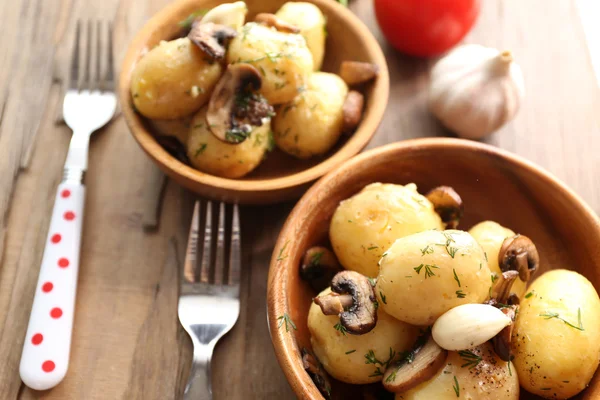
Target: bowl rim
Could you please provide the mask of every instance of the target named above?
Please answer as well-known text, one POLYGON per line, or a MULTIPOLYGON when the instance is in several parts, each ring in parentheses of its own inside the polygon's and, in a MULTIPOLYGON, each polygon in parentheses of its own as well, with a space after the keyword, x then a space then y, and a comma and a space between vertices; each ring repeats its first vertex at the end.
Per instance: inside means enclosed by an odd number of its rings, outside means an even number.
POLYGON ((156 29, 177 14, 181 9, 198 7, 199 0, 177 0, 162 9, 146 22, 130 42, 121 66, 118 93, 122 111, 130 132, 144 151, 168 173, 180 176, 190 183, 197 183, 226 190, 241 192, 263 192, 290 189, 313 182, 361 151, 369 142, 377 130, 387 106, 389 94, 389 72, 384 54, 376 39, 363 22, 347 8, 338 3, 327 0, 305 0, 317 5, 320 9, 339 14, 346 24, 356 30, 359 37, 365 41, 368 57, 381 68, 378 78, 374 81, 369 99, 370 111, 365 114, 357 130, 340 149, 312 167, 281 177, 251 180, 222 178, 199 171, 179 161, 160 146, 151 133, 143 124, 142 117, 135 112, 131 102, 130 89, 131 74, 146 43, 156 29))
POLYGON ((540 166, 514 153, 483 143, 454 138, 419 138, 393 143, 372 149, 354 157, 343 165, 331 171, 312 186, 297 203, 287 218, 276 241, 270 263, 267 288, 267 317, 271 339, 276 357, 290 385, 298 398, 323 399, 315 385, 307 386, 301 384, 308 378, 298 357, 298 348, 294 335, 278 328, 277 317, 289 312, 286 286, 288 274, 293 270, 292 257, 281 258, 277 255, 285 249, 287 238, 294 237, 297 231, 297 221, 301 221, 303 209, 318 197, 322 187, 337 179, 337 177, 359 167, 364 160, 390 153, 405 154, 417 149, 431 149, 442 150, 450 148, 487 153, 534 175, 556 190, 562 192, 577 209, 588 217, 595 229, 592 233, 600 238, 600 218, 583 199, 558 178, 540 166))

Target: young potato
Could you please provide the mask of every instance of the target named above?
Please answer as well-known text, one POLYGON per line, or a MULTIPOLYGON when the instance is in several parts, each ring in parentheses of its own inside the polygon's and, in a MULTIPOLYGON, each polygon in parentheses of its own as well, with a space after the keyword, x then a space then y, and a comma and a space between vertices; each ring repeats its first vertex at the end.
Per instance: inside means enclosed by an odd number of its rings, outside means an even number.
MULTIPOLYGON (((481 246, 485 252, 488 261, 488 265, 492 273, 502 274, 499 264, 498 255, 504 239, 514 236, 515 232, 493 221, 484 221, 471 228, 469 232, 481 246)), ((516 278, 512 287, 511 292, 517 294, 521 300, 525 294, 527 283, 522 281, 520 278, 516 278)))
POLYGON ((318 7, 311 3, 303 2, 287 2, 277 11, 275 15, 285 21, 296 26, 301 30, 300 33, 305 39, 308 47, 313 57, 313 67, 315 71, 320 70, 324 57, 326 33, 326 18, 318 7))
POLYGON ((396 400, 455 400, 459 399, 470 400, 518 400, 520 391, 518 378, 514 366, 502 361, 494 352, 493 348, 489 343, 485 344, 464 352, 450 352, 446 361, 446 366, 438 372, 436 376, 408 391, 396 395, 396 400))
POLYGON ((373 183, 367 186, 354 196, 341 202, 337 208, 331 220, 329 234, 333 249, 340 262, 346 269, 353 270, 370 277, 376 277, 379 270, 378 262, 382 255, 398 238, 431 229, 443 229, 443 224, 438 214, 434 211, 433 206, 425 197, 419 194, 415 184, 409 184, 405 186, 392 184, 373 183))
POLYGON ((240 63, 249 63, 258 69, 262 75, 262 85, 260 92, 272 105, 284 103, 292 100, 305 85, 307 76, 313 70, 313 63, 312 56, 303 37, 298 34, 292 34, 279 32, 273 28, 251 22, 246 24, 238 31, 238 35, 230 42, 227 54, 227 62, 231 64, 240 63))
POLYGON ((474 303, 481 303, 488 297, 491 285, 491 273, 488 267, 483 250, 469 233, 456 230, 437 231, 431 230, 418 233, 398 239, 381 257, 380 268, 375 292, 384 311, 401 321, 420 326, 430 325, 443 313, 461 304, 474 303))
MULTIPOLYGON (((390 358, 390 352, 395 355, 407 350, 412 346, 418 334, 418 329, 395 319, 379 309, 377 315, 377 324, 370 332, 360 335, 344 334, 334 327, 340 322, 338 315, 324 315, 318 305, 312 303, 308 314, 308 326, 311 336, 311 344, 315 354, 327 372, 336 379, 350 384, 365 384, 380 381, 385 370, 385 364, 390 358), (373 357, 382 363, 366 363, 366 356, 372 352, 373 357), (378 368, 381 374, 377 373, 378 368)), ((327 287, 319 296, 328 295, 332 291, 327 287)))
POLYGON ((192 116, 178 119, 167 120, 163 119, 147 119, 148 122, 157 136, 167 136, 174 137, 181 143, 185 145, 187 142, 190 130, 192 116))
POLYGON ((136 65, 132 73, 131 92, 135 108, 146 117, 154 119, 176 119, 192 114, 208 102, 212 90, 222 74, 222 66, 209 60, 200 49, 187 38, 181 38, 168 42, 164 41, 159 45, 148 52, 136 65))
POLYGON ((531 286, 527 295, 522 299, 512 338, 515 367, 518 373, 521 386, 528 391, 547 399, 566 399, 576 395, 587 386, 597 369, 600 355, 600 299, 592 284, 584 277, 576 272, 565 270, 552 270, 539 277, 531 286))
POLYGON ((290 103, 283 105, 273 121, 274 139, 279 148, 289 154, 301 159, 324 154, 332 148, 338 140, 342 132, 343 118, 343 105, 349 88, 340 77, 334 74, 321 72, 315 72, 309 76, 307 88, 290 103))
POLYGON ((194 116, 192 121, 187 146, 187 155, 192 165, 201 171, 225 178, 240 178, 255 169, 263 159, 270 145, 270 121, 266 121, 262 126, 255 127, 248 138, 240 144, 231 144, 218 140, 210 131, 206 122, 206 106, 194 116))

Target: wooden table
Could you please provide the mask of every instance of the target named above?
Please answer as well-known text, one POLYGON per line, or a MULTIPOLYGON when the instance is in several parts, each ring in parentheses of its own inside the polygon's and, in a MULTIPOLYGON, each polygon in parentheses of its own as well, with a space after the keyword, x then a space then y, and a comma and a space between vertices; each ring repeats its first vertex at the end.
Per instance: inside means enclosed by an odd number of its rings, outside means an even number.
MULTIPOLYGON (((166 4, 167 0, 18 0, 0 2, 0 111, 0 236, 7 227, 0 277, 0 391, 2 399, 170 399, 182 392, 191 360, 191 343, 177 322, 177 265, 181 262, 194 196, 171 182, 167 183, 158 229, 143 229, 155 191, 156 171, 129 134, 121 116, 92 139, 81 269, 70 370, 63 384, 45 393, 30 391, 19 380, 18 365, 55 191, 71 134, 64 125, 55 125, 54 117, 62 102, 59 85, 53 83, 51 71, 63 77, 76 19, 99 18, 114 20, 116 54, 121 55, 131 37, 147 18, 166 4)), ((600 98, 576 2, 563 0, 485 0, 479 21, 466 41, 512 50, 525 73, 527 98, 515 121, 490 138, 488 142, 533 160, 564 180, 598 212, 600 207, 600 98)), ((244 249, 241 317, 233 330, 217 346, 214 363, 214 399, 285 399, 294 398, 273 354, 266 322, 265 297, 269 261, 276 236, 293 203, 270 207, 244 207, 242 211, 244 249)), ((394 53, 381 39, 389 63, 392 85, 389 106, 381 127, 369 147, 409 138, 449 134, 427 113, 425 98, 430 62, 394 53)), ((380 38, 370 0, 355 0, 350 6, 380 38)))

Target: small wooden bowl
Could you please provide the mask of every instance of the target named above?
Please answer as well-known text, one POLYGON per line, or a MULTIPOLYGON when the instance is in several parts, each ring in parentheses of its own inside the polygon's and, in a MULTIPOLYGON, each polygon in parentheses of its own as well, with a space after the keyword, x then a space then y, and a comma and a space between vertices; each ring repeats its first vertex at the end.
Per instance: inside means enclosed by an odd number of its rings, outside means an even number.
MULTIPOLYGON (((204 173, 180 162, 159 145, 145 123, 143 117, 134 111, 130 90, 130 81, 133 68, 142 55, 162 40, 174 37, 179 29, 177 23, 198 9, 209 9, 223 2, 218 0, 177 0, 151 18, 134 38, 125 56, 120 76, 119 96, 126 121, 134 137, 143 149, 168 176, 189 189, 207 198, 249 204, 266 204, 280 202, 299 197, 312 182, 361 151, 368 143, 378 127, 387 104, 389 89, 389 77, 385 58, 376 40, 364 24, 346 8, 332 0, 308 0, 320 8, 327 18, 327 29, 328 33, 323 71, 338 72, 341 61, 348 60, 371 62, 380 66, 380 76, 365 90, 366 103, 363 118, 355 133, 350 138, 344 139, 324 157, 307 160, 298 160, 276 150, 254 171, 243 179, 226 179, 204 173)), ((257 12, 274 12, 288 0, 245 0, 249 10, 247 20, 251 20, 257 12)))
MULTIPOLYGON (((276 356, 291 386, 300 399, 323 399, 318 390, 303 368, 300 353, 302 347, 310 348, 307 317, 312 298, 315 294, 299 275, 299 268, 304 252, 313 245, 328 243, 329 222, 339 202, 358 192, 367 184, 377 182, 405 184, 415 182, 421 194, 438 185, 449 185, 455 188, 465 202, 465 214, 458 228, 465 230, 483 220, 492 220, 530 237, 536 244, 541 258, 539 274, 554 268, 566 268, 575 270, 584 275, 600 290, 600 270, 596 268, 600 255, 600 221, 591 209, 573 192, 557 179, 539 167, 517 156, 490 146, 460 139, 433 138, 406 141, 378 148, 357 156, 316 183, 300 200, 288 218, 277 241, 271 262, 268 283, 268 320, 276 356), (278 318, 287 313, 298 328, 287 331, 278 318)), ((576 399, 600 399, 600 374, 596 374, 589 387, 576 399)), ((360 398, 360 390, 341 383, 334 385, 334 391, 343 399, 360 398)), ((537 397, 522 391, 521 399, 533 399, 537 397)))

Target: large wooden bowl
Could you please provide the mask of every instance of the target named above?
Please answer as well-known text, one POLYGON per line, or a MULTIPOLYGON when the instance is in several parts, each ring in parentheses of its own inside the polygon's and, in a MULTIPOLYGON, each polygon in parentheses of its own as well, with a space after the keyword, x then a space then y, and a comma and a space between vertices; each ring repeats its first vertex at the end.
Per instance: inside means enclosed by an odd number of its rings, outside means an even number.
MULTIPOLYGON (((304 251, 314 245, 328 243, 328 231, 330 219, 340 201, 353 195, 371 182, 405 183, 416 182, 421 194, 438 185, 451 185, 462 196, 465 206, 465 214, 458 229, 467 229, 480 221, 490 219, 532 238, 538 247, 541 259, 541 273, 549 269, 562 268, 572 269, 586 276, 600 290, 600 221, 591 209, 574 193, 561 182, 537 166, 519 157, 493 147, 464 140, 435 138, 414 140, 389 145, 369 151, 356 157, 320 180, 301 199, 288 218, 277 241, 271 262, 268 283, 268 318, 272 340, 278 360, 291 386, 300 399, 323 399, 303 367, 299 351, 303 347, 310 348, 307 317, 311 299, 315 294, 299 276, 299 267, 304 251), (280 325, 278 318, 287 313, 296 326, 297 330, 280 325)), ((582 399, 600 399, 600 374, 597 373, 589 388, 576 398, 582 399)), ((334 385, 335 398, 359 399, 356 388, 350 390, 349 385, 334 385)), ((522 399, 533 399, 537 397, 524 393, 522 399)))
MULTIPOLYGON (((338 72, 340 61, 347 60, 365 61, 377 64, 380 68, 379 77, 366 88, 366 104, 363 118, 355 133, 349 138, 341 140, 336 147, 323 157, 303 161, 295 159, 279 151, 274 152, 251 174, 241 179, 226 179, 204 173, 182 163, 172 156, 159 145, 145 123, 144 118, 134 110, 129 88, 132 70, 143 54, 163 40, 174 37, 180 29, 177 23, 198 9, 208 9, 226 1, 220 0, 177 0, 151 18, 134 38, 125 56, 120 76, 119 97, 127 123, 133 135, 143 149, 166 174, 182 185, 207 198, 250 204, 263 204, 279 202, 299 197, 312 182, 361 151, 368 143, 380 123, 388 100, 389 80, 386 62, 378 43, 364 24, 346 8, 331 0, 308 0, 318 6, 327 18, 327 33, 326 54, 323 71, 338 72)), ((286 0, 245 0, 249 10, 247 21, 259 12, 275 12, 286 0)))

